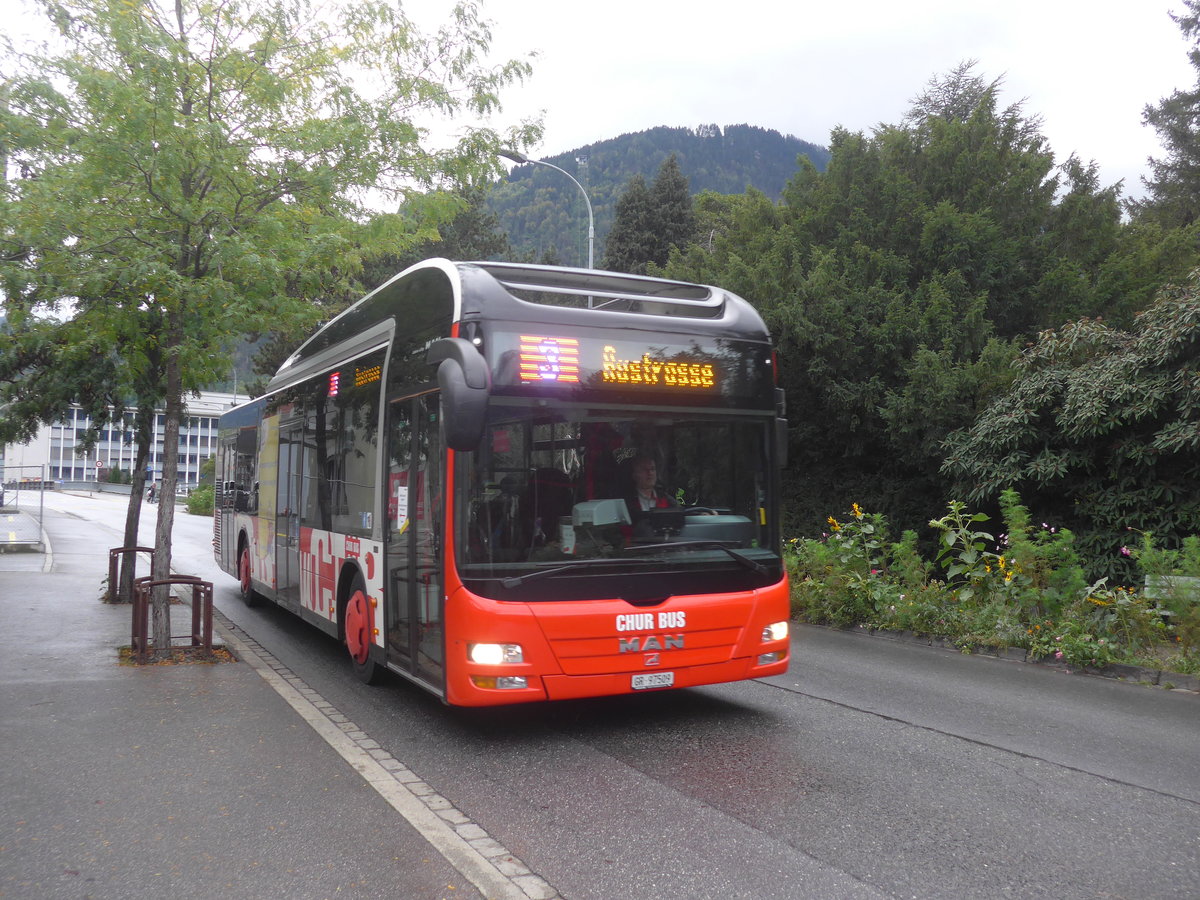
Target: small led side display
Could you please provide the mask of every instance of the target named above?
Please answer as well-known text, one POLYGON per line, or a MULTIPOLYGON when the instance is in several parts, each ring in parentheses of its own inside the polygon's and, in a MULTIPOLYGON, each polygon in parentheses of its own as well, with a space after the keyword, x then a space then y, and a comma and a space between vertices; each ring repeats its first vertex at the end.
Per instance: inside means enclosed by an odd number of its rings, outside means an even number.
POLYGON ((364 368, 356 368, 354 381, 355 387, 361 387, 381 380, 382 367, 378 365, 364 368))
POLYGON ((578 383, 580 371, 579 364, 579 341, 574 339, 548 336, 521 335, 519 346, 519 375, 522 382, 561 382, 578 383))
POLYGON ((340 377, 340 372, 335 371, 329 375, 328 390, 328 397, 335 397, 339 395, 340 377))

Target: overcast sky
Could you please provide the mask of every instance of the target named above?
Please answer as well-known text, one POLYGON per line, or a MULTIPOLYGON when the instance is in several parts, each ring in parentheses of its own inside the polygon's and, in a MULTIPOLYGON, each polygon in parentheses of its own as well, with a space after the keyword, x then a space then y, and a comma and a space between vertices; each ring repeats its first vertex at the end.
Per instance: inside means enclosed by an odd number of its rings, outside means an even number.
MULTIPOLYGON (((481 0, 484 16, 494 21, 495 50, 509 56, 538 49, 533 78, 509 97, 505 112, 517 116, 545 111, 545 138, 537 153, 550 156, 593 142, 660 125, 753 124, 826 146, 833 126, 868 131, 880 123, 898 123, 933 74, 944 74, 965 59, 978 59, 977 72, 987 78, 1004 77, 1003 106, 1024 99, 1026 112, 1043 116, 1045 136, 1059 161, 1072 154, 1099 163, 1103 184, 1125 179, 1125 195, 1141 195, 1147 156, 1162 154, 1155 132, 1141 123, 1143 106, 1197 82, 1182 34, 1168 14, 1183 12, 1183 0, 1009 0, 1001 4, 966 0, 859 0, 815 3, 802 0, 611 0, 584 4, 545 0, 481 0)), ((413 0, 425 8, 443 6, 435 0, 413 0)))
MULTIPOLYGON (((1187 60, 1187 45, 1168 13, 1184 11, 1183 0, 1008 0, 1003 4, 966 0, 821 0, 607 0, 582 4, 560 0, 479 0, 485 18, 492 20, 497 59, 537 52, 532 79, 506 96, 505 116, 514 119, 544 113, 545 138, 534 153, 547 156, 650 127, 752 124, 826 146, 835 125, 865 132, 882 123, 898 123, 932 76, 946 73, 963 60, 978 59, 977 73, 989 80, 1003 76, 1002 106, 1024 99, 1027 113, 1040 115, 1051 148, 1060 162, 1072 153, 1099 164, 1104 185, 1124 179, 1126 195, 1141 196, 1147 156, 1162 154, 1155 132, 1142 124, 1142 109, 1178 89, 1195 87, 1197 74, 1187 60)), ((422 25, 444 20, 452 0, 403 0, 422 25)), ((29 20, 24 0, 0 0, 9 32, 20 32, 29 20)))

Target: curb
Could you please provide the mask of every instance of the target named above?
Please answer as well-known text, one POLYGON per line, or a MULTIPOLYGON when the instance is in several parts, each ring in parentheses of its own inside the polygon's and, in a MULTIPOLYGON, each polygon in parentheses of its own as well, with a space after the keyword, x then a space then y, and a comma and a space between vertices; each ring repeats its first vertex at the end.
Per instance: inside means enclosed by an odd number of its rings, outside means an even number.
POLYGON ((1033 656, 1024 648, 975 645, 960 645, 950 639, 904 631, 889 631, 856 626, 846 628, 800 623, 808 627, 824 628, 904 643, 954 651, 966 655, 976 655, 1057 669, 1066 673, 1106 678, 1131 683, 1159 687, 1177 692, 1200 694, 1200 676, 1190 675, 1164 670, 1114 663, 1099 668, 1070 666, 1048 657, 1033 656))
MULTIPOLYGON (((422 837, 489 900, 563 900, 558 890, 530 868, 496 839, 368 735, 214 606, 213 611, 213 633, 223 639, 225 648, 238 661, 249 666, 422 837)), ((183 606, 190 607, 191 596, 184 586, 176 586, 173 593, 183 606)))

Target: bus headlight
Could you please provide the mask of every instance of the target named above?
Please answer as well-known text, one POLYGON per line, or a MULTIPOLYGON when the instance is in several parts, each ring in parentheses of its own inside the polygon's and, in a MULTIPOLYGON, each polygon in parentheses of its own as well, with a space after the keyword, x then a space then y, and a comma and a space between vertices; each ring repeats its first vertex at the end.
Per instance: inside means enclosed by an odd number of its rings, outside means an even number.
POLYGON ((521 645, 509 644, 480 643, 469 645, 468 655, 471 662, 484 665, 494 665, 518 663, 523 663, 523 651, 521 645))
POLYGON ((789 633, 789 623, 785 621, 770 624, 763 629, 762 636, 762 642, 782 640, 787 638, 789 633))

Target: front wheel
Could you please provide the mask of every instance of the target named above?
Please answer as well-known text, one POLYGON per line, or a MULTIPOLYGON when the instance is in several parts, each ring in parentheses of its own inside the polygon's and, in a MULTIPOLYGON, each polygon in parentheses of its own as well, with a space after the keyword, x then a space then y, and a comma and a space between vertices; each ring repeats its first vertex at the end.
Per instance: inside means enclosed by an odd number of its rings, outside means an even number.
POLYGON ((351 589, 351 594, 346 606, 344 623, 345 641, 356 677, 365 684, 374 684, 379 681, 383 673, 382 667, 373 661, 370 655, 373 633, 373 622, 372 609, 361 578, 356 577, 351 589))
POLYGON ((252 584, 250 552, 248 546, 243 546, 239 558, 238 572, 240 595, 246 606, 253 607, 259 605, 260 598, 252 584))

